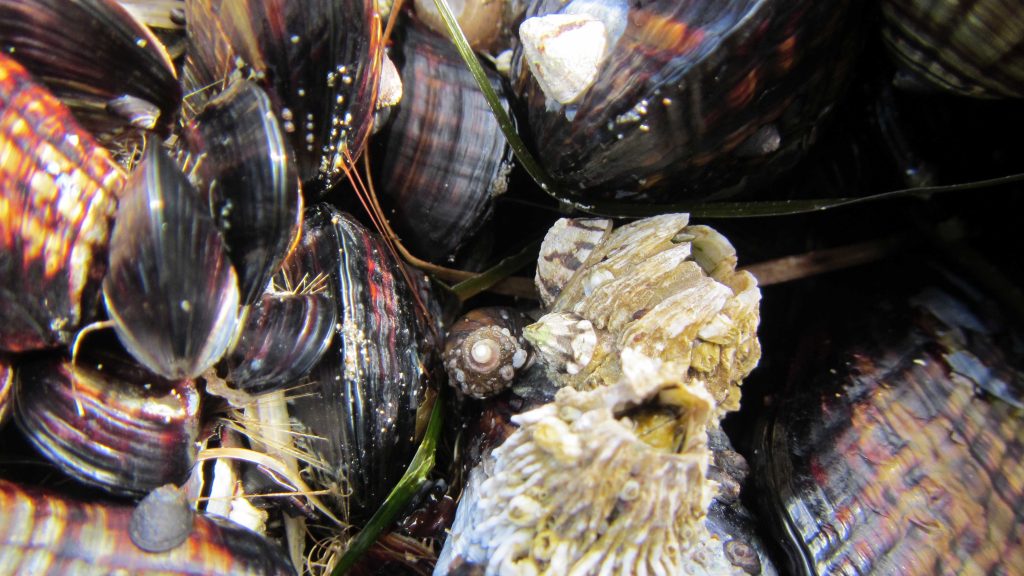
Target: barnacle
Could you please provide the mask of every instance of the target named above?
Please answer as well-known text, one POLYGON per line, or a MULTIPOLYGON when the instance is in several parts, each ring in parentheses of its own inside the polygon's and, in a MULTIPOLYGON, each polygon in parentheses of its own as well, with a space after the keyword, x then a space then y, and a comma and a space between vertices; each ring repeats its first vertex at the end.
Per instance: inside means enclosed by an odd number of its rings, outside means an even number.
POLYGON ((759 318, 760 291, 752 274, 736 270, 737 253, 725 237, 706 226, 689 226, 687 214, 669 214, 637 221, 618 228, 607 235, 605 220, 560 221, 549 233, 542 246, 537 284, 550 299, 550 312, 524 332, 537 349, 556 380, 583 391, 619 382, 624 366, 623 354, 627 349, 663 363, 665 369, 683 381, 703 380, 716 403, 716 416, 739 408, 739 383, 756 365, 761 353, 756 334, 759 318), (579 230, 600 230, 596 235, 581 235, 579 230), (566 257, 573 254, 584 254, 583 260, 566 257))
POLYGON ((680 574, 686 568, 693 573, 729 573, 736 570, 726 559, 723 545, 707 531, 704 519, 714 493, 714 483, 706 478, 710 456, 706 430, 713 421, 715 403, 701 381, 683 379, 668 364, 625 349, 622 378, 615 384, 584 392, 564 387, 553 402, 512 418, 520 427, 472 473, 455 521, 435 573, 449 573, 472 567, 486 573, 549 574, 680 574))

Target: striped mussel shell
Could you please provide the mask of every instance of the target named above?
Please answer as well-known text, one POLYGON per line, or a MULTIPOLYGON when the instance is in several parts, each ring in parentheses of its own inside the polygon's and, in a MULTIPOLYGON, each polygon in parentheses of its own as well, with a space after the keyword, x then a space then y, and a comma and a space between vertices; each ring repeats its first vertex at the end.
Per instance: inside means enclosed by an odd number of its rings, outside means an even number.
POLYGON ((133 510, 131 506, 79 501, 38 489, 22 487, 6 480, 0 480, 0 572, 7 574, 35 574, 44 573, 90 575, 127 574, 193 574, 290 575, 296 572, 279 548, 259 534, 216 516, 196 516, 189 537, 180 545, 165 552, 147 552, 137 547, 129 536, 133 510))
POLYGON ((332 488, 340 512, 352 519, 364 519, 375 510, 404 472, 417 447, 417 418, 421 410, 429 410, 427 388, 431 386, 440 364, 437 329, 425 315, 425 311, 438 311, 428 291, 410 274, 405 274, 385 243, 348 215, 324 203, 307 211, 302 239, 296 251, 286 260, 283 271, 293 278, 327 276, 326 294, 337 302, 337 316, 334 322, 334 338, 323 358, 310 374, 311 384, 290 401, 291 415, 302 434, 298 441, 313 458, 313 474, 319 484, 332 488))
POLYGON ((211 209, 238 277, 240 295, 242 304, 252 304, 261 298, 272 276, 277 272, 290 246, 297 240, 302 218, 302 201, 297 173, 286 143, 286 137, 268 96, 255 82, 237 79, 211 101, 190 121, 185 133, 189 151, 196 159, 196 173, 200 181, 199 188, 208 194, 211 209))
POLYGON ((76 121, 67 108, 45 88, 37 83, 19 63, 0 51, 0 189, 4 190, 0 198, 0 349, 16 352, 68 344, 77 329, 94 317, 102 278, 107 266, 106 257, 111 224, 125 177, 110 157, 76 121))
POLYGON ((289 289, 268 291, 249 310, 244 324, 233 347, 222 362, 226 369, 226 379, 235 388, 254 394, 259 394, 299 385, 327 351, 334 336, 337 313, 336 301, 320 286, 308 287, 301 285, 289 289))
POLYGON ((521 41, 513 59, 512 84, 521 104, 536 155, 569 195, 614 195, 620 197, 706 197, 750 189, 788 169, 815 138, 815 127, 822 121, 845 85, 857 51, 860 3, 847 0, 826 3, 809 0, 732 0, 717 2, 680 2, 672 0, 633 3, 623 0, 534 0, 518 33, 521 41))
POLYGON ((1024 40, 1024 5, 1018 0, 952 0, 944 2, 883 0, 881 4, 883 19, 882 35, 887 49, 897 62, 901 73, 896 77, 897 84, 914 88, 930 87, 965 96, 1015 98, 1024 97, 1024 57, 1018 48, 1024 40))
POLYGON ((173 64, 163 45, 151 31, 115 0, 12 0, 0 3, 0 50, 14 57, 71 109, 79 123, 94 134, 105 136, 130 128, 169 130, 176 122, 182 94, 173 64))
POLYGON ((358 157, 372 124, 382 63, 381 26, 374 0, 246 0, 240 1, 186 0, 188 51, 183 77, 187 91, 195 96, 193 105, 201 110, 203 99, 232 76, 254 77, 268 93, 295 156, 298 173, 307 191, 321 191, 340 181, 353 158, 358 157))
POLYGON ((161 485, 185 481, 195 461, 198 445, 200 396, 192 380, 169 381, 149 372, 135 363, 111 341, 104 349, 83 350, 74 363, 65 356, 56 354, 23 361, 16 366, 15 418, 19 427, 37 450, 71 477, 117 494, 143 494, 161 485))
MULTIPOLYGON (((397 64, 401 70, 403 99, 385 135, 384 154, 377 179, 378 187, 391 215, 390 220, 407 246, 418 256, 435 261, 442 261, 455 255, 488 220, 492 212, 495 197, 505 191, 511 164, 511 152, 489 107, 470 72, 449 40, 413 22, 406 27, 397 64)), ((504 91, 500 78, 493 70, 487 69, 489 82, 499 94, 504 91)))
POLYGON ((237 276, 225 250, 223 239, 199 194, 165 151, 155 144, 147 149, 139 167, 133 172, 126 186, 110 241, 109 271, 103 281, 103 292, 107 310, 120 340, 133 357, 150 370, 169 379, 191 378, 200 375, 222 357, 234 337, 238 321, 239 294, 237 276))
POLYGON ((937 573, 1019 573, 1024 567, 1024 548, 1020 533, 1024 520, 1024 423, 1021 415, 1024 382, 1019 343, 1014 349, 1012 329, 988 302, 977 299, 980 292, 961 281, 920 283, 910 289, 890 286, 883 296, 861 286, 859 295, 841 287, 829 293, 829 302, 843 301, 843 313, 826 312, 819 331, 809 331, 786 393, 761 428, 755 462, 759 488, 788 556, 792 572, 800 574, 865 573, 933 574, 937 573))

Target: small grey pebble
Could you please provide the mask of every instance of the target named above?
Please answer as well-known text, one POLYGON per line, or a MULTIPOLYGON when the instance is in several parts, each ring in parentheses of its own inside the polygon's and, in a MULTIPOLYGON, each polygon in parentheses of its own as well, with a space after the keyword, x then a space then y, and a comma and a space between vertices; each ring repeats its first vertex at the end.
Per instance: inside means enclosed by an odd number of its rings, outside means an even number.
POLYGON ((153 490, 138 504, 132 514, 129 526, 130 539, 139 549, 149 552, 166 552, 172 550, 185 542, 193 530, 194 512, 182 491, 172 484, 168 484, 153 490))

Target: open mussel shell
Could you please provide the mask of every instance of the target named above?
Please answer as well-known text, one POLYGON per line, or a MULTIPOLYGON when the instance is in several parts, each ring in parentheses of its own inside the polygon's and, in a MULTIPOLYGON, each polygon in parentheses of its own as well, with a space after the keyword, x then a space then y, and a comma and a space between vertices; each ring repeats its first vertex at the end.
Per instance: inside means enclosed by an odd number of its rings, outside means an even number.
POLYGON ((297 175, 287 147, 284 133, 265 92, 250 80, 232 82, 227 89, 210 102, 189 124, 186 134, 189 149, 197 159, 197 172, 202 181, 201 188, 208 191, 213 215, 223 236, 231 260, 238 274, 239 288, 243 304, 251 304, 261 297, 271 277, 279 268, 301 225, 302 202, 297 175))
POLYGON ((848 0, 826 3, 809 0, 733 0, 718 2, 681 2, 666 0, 638 4, 617 0, 575 0, 564 6, 560 0, 534 0, 527 10, 512 68, 513 88, 521 100, 535 152, 550 174, 573 195, 704 197, 753 187, 790 167, 814 139, 814 131, 845 85, 858 42, 859 3, 848 0), (543 89, 537 78, 553 86, 543 89), (548 56, 531 56, 531 49, 548 56))
POLYGON ((211 87, 224 82, 242 66, 241 74, 251 74, 267 91, 296 156, 299 175, 308 190, 322 190, 341 180, 351 160, 359 155, 372 123, 380 74, 382 53, 380 20, 375 14, 375 0, 246 0, 225 2, 221 0, 189 0, 185 2, 189 46, 184 77, 190 93, 195 91, 198 105, 211 87))
POLYGON ((127 185, 110 242, 109 271, 102 284, 107 308, 121 342, 133 356, 153 372, 172 379, 198 376, 221 358, 235 334, 239 296, 236 274, 228 258, 223 241, 205 204, 200 203, 198 194, 170 157, 157 146, 151 146, 127 185))
POLYGON ((16 58, 70 107, 79 121, 93 133, 101 135, 116 132, 128 127, 169 130, 175 121, 182 94, 172 61, 155 35, 114 0, 12 0, 0 3, 0 48, 16 58))
MULTIPOLYGON (((379 505, 403 473, 417 447, 417 415, 427 397, 427 387, 438 364, 439 351, 432 348, 433 339, 415 295, 394 256, 380 238, 348 216, 323 203, 308 210, 302 240, 297 250, 285 261, 284 272, 293 278, 328 276, 326 294, 337 302, 334 339, 323 359, 311 373, 312 384, 291 401, 291 414, 304 434, 305 449, 322 462, 313 469, 320 484, 341 489, 339 504, 350 518, 366 519, 379 505)), ((430 293, 419 290, 419 299, 430 293)))
POLYGON ((266 538, 234 523, 214 516, 197 515, 188 538, 179 546, 164 552, 146 552, 137 547, 128 534, 133 511, 131 506, 79 501, 34 488, 24 488, 6 480, 0 480, 0 567, 5 573, 20 574, 50 573, 88 575, 133 574, 187 574, 292 575, 295 571, 278 546, 271 544, 266 538))
POLYGON ((951 0, 940 5, 924 0, 899 1, 883 0, 881 4, 883 19, 882 35, 887 49, 902 69, 895 83, 910 88, 931 87, 962 95, 978 97, 1024 97, 1024 57, 1019 48, 1024 39, 1024 5, 1018 0, 951 0))
POLYGON ((105 351, 87 351, 77 357, 75 364, 61 354, 33 359, 18 365, 15 409, 16 423, 37 450, 72 477, 115 493, 142 494, 167 483, 185 482, 195 460, 199 427, 199 393, 191 380, 169 381, 144 370, 114 346, 105 351))
MULTIPOLYGON (((403 100, 387 132, 384 157, 377 180, 382 196, 392 215, 390 219, 406 245, 418 256, 438 262, 450 257, 485 224, 492 210, 494 198, 505 190, 511 165, 510 150, 486 101, 458 53, 448 39, 417 25, 407 25, 399 65, 402 74, 403 100)), ((503 91, 500 78, 492 70, 487 77, 497 92, 503 91)))
POLYGON ((110 157, 75 120, 69 111, 46 89, 33 81, 26 69, 0 51, 0 188, 4 192, 0 196, 0 349, 17 352, 69 343, 75 330, 94 316, 101 280, 105 271, 109 228, 117 207, 116 198, 124 183, 124 176, 110 157))
POLYGON ((821 319, 819 329, 809 331, 798 354, 788 389, 762 427, 754 461, 760 490, 789 558, 792 572, 799 574, 867 573, 933 574, 937 572, 986 574, 1019 572, 1024 566, 1024 548, 1020 535, 1024 506, 1024 421, 1021 416, 1024 381, 1019 334, 988 303, 978 299, 978 288, 959 280, 934 282, 922 273, 910 289, 887 283, 883 296, 860 284, 828 291, 828 302, 844 303, 822 316, 820 306, 807 306, 821 319))
POLYGON ((336 301, 326 292, 305 293, 297 292, 268 292, 249 310, 246 322, 234 347, 224 360, 227 367, 227 379, 236 388, 253 393, 269 392, 299 383, 317 363, 326 351, 334 335, 336 316, 336 301))

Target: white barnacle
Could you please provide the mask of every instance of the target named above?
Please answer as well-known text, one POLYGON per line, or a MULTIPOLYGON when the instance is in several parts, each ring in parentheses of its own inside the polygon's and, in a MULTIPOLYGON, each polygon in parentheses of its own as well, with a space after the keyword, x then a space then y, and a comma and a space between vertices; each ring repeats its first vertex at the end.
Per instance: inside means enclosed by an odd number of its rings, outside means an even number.
POLYGON ((521 24, 519 31, 525 57, 530 70, 545 94, 550 98, 562 104, 567 104, 576 100, 596 81, 599 69, 606 55, 608 39, 605 23, 595 17, 587 14, 551 14, 527 19, 521 24))

